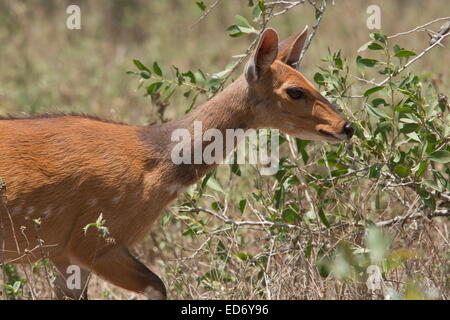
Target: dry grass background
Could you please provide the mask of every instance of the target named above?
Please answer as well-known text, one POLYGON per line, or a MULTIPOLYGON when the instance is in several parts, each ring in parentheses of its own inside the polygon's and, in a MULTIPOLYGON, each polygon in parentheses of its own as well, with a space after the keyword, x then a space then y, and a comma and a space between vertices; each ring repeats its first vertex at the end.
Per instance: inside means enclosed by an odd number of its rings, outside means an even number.
MULTIPOLYGON (((252 39, 249 35, 232 40, 224 30, 234 22, 234 14, 249 15, 247 1, 225 0, 205 19, 194 25, 201 14, 194 1, 175 0, 167 1, 121 0, 71 1, 41 0, 1 0, 0 8, 0 113, 69 111, 84 112, 136 124, 146 124, 155 121, 155 108, 137 87, 137 80, 124 73, 133 68, 132 59, 137 58, 148 63, 158 60, 161 66, 175 65, 185 69, 201 69, 212 73, 222 70, 235 54, 243 53, 252 39), (82 12, 82 30, 76 31, 65 29, 66 8, 69 3, 80 4, 82 12)), ((135 248, 137 256, 160 274, 168 286, 170 298, 203 298, 251 299, 268 298, 295 299, 358 299, 371 298, 363 279, 351 282, 335 277, 320 278, 313 260, 305 257, 305 243, 269 258, 264 270, 256 263, 235 259, 228 261, 227 269, 234 281, 208 281, 201 277, 206 271, 225 262, 217 257, 217 240, 193 259, 181 260, 174 259, 190 256, 204 241, 204 237, 185 237, 181 234, 187 229, 185 220, 171 219, 165 226, 156 225, 144 243, 135 248)), ((333 52, 342 49, 342 56, 354 62, 358 48, 368 40, 366 8, 371 4, 379 4, 382 10, 382 28, 387 35, 407 30, 438 17, 448 16, 448 8, 442 0, 338 1, 327 12, 301 67, 307 77, 312 78, 329 46, 333 52)), ((390 286, 401 291, 410 286, 409 293, 419 291, 415 297, 436 291, 439 298, 449 297, 448 260, 448 222, 443 219, 430 223, 419 222, 393 228, 393 248, 415 248, 414 256, 390 274, 390 286), (409 280, 419 278, 425 290, 420 292, 409 280)), ((199 204, 211 205, 211 197, 222 203, 229 202, 229 216, 241 216, 236 203, 257 188, 270 191, 272 180, 259 177, 250 169, 244 169, 242 178, 231 178, 223 173, 224 193, 210 191, 211 195, 202 197, 199 204)), ((271 240, 264 232, 248 230, 243 233, 233 230, 224 234, 222 239, 230 256, 245 252, 254 255, 271 250, 271 240)), ((448 93, 450 56, 449 49, 438 49, 411 69, 417 72, 431 74, 440 91, 448 93)), ((314 23, 313 9, 305 4, 270 22, 284 37, 314 23)), ((384 203, 381 210, 370 207, 370 185, 364 185, 349 198, 360 207, 359 212, 379 218, 395 216, 400 209, 396 203, 384 203)), ((307 231, 314 241, 332 246, 341 239, 357 244, 364 243, 364 233, 356 225, 353 229, 337 228, 321 232, 307 231)), ((113 286, 93 276, 89 290, 90 297, 97 299, 126 299, 143 298, 113 286)), ((41 267, 30 280, 39 298, 50 298, 51 294, 41 267)), ((423 32, 398 40, 399 44, 419 51, 427 46, 428 36, 423 32)), ((167 116, 173 119, 182 116, 187 104, 180 96, 168 107, 167 116)), ((303 233, 285 234, 284 243, 297 241, 303 233)), ((309 205, 300 195, 305 191, 298 190, 300 207, 309 205)), ((198 215, 213 228, 216 222, 203 215, 198 215)), ((336 190, 343 190, 349 186, 341 183, 336 185, 336 190)), ((312 154, 317 154, 321 147, 311 147, 312 154)), ((175 216, 178 210, 169 208, 167 212, 175 216)), ((177 203, 185 201, 187 196, 182 194, 177 203)), ((350 106, 353 110, 359 107, 355 104, 350 106)))

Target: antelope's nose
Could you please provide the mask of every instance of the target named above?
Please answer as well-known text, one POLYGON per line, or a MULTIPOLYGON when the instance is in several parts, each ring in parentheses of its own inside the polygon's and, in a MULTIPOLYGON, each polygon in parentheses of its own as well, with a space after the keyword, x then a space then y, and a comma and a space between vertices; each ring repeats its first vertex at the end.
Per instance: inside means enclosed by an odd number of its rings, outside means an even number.
POLYGON ((344 125, 343 130, 343 132, 347 137, 349 139, 353 136, 354 132, 354 128, 353 128, 351 123, 349 122, 348 122, 344 125))

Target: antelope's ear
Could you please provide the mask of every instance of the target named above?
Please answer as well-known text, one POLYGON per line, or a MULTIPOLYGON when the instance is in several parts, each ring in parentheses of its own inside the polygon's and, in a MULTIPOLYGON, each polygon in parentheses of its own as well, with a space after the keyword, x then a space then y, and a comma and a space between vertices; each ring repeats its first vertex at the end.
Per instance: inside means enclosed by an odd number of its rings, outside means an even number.
POLYGON ((262 72, 270 67, 277 57, 278 51, 278 35, 276 31, 271 28, 267 28, 263 33, 256 48, 255 52, 247 63, 245 67, 245 77, 249 83, 257 80, 262 72))
POLYGON ((305 26, 304 30, 297 34, 292 35, 279 44, 279 49, 277 59, 292 67, 296 69, 299 58, 307 37, 308 26, 305 26))

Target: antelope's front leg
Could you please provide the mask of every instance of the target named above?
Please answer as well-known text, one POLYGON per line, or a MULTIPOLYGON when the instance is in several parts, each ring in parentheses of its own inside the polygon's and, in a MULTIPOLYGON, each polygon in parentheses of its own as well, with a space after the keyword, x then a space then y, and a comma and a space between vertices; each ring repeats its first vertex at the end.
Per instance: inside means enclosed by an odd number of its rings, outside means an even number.
POLYGON ((75 253, 75 258, 79 260, 85 265, 90 266, 92 271, 104 279, 122 288, 142 294, 147 296, 148 300, 165 300, 167 296, 165 285, 160 278, 132 255, 127 248, 119 246, 115 246, 107 248, 103 251, 95 254, 86 255, 85 251, 78 255, 75 253))

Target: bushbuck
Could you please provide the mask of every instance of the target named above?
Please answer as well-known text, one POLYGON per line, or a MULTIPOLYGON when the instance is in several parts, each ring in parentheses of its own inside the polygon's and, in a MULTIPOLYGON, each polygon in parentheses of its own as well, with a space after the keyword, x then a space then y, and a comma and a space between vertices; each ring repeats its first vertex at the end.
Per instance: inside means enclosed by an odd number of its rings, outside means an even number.
POLYGON ((6 186, 0 214, 0 258, 2 263, 32 263, 46 256, 58 270, 54 284, 57 298, 87 299, 87 283, 90 271, 119 287, 145 295, 150 299, 166 299, 166 287, 159 277, 131 254, 129 249, 143 239, 166 206, 188 187, 214 168, 218 164, 174 164, 170 156, 174 144, 170 134, 176 129, 182 128, 192 131, 194 121, 201 121, 204 129, 215 128, 223 132, 227 129, 272 128, 287 134, 304 139, 337 142, 351 138, 353 130, 351 125, 319 91, 295 68, 307 36, 307 28, 279 43, 277 32, 269 28, 263 31, 255 50, 246 65, 243 75, 214 97, 177 121, 151 126, 136 126, 104 120, 89 116, 72 114, 49 114, 26 117, 5 117, 0 119, 0 174, 6 186), (101 213, 110 234, 111 241, 99 240, 98 232, 90 231, 84 232, 83 227, 96 221, 101 213), (77 265, 81 271, 81 286, 74 288, 66 285, 67 267, 77 265))

